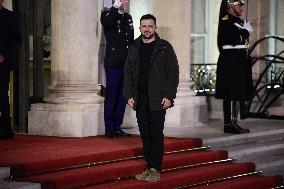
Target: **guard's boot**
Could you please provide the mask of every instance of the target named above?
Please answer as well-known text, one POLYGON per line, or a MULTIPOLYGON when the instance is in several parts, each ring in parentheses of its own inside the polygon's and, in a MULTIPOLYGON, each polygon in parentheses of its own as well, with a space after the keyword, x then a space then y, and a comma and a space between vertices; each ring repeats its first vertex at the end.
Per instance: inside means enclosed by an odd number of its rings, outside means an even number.
POLYGON ((239 110, 240 114, 240 119, 242 120, 248 118, 248 112, 249 112, 248 108, 248 104, 245 102, 240 102, 240 108, 239 106, 240 112, 239 110))
POLYGON ((238 123, 238 114, 239 110, 238 112, 239 106, 239 102, 233 101, 232 104, 232 115, 231 120, 233 125, 238 128, 243 132, 241 133, 249 133, 250 131, 249 129, 245 129, 239 126, 238 123))
POLYGON ((228 100, 224 100, 223 103, 224 122, 224 133, 239 134, 245 133, 236 125, 235 123, 234 125, 232 113, 233 112, 232 109, 232 102, 228 100))
POLYGON ((242 130, 241 130, 233 124, 231 123, 227 124, 224 124, 224 133, 238 134, 242 134, 243 133, 242 130))

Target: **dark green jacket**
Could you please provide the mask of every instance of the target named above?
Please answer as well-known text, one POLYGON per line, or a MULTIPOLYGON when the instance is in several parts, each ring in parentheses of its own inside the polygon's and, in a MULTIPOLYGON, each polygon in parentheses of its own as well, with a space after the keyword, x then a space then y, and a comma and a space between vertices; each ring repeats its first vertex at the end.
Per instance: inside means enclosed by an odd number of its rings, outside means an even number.
MULTIPOLYGON (((148 85, 149 107, 151 111, 155 111, 163 109, 161 103, 163 98, 166 98, 172 101, 176 98, 177 87, 179 82, 179 68, 177 58, 173 48, 170 43, 165 40, 161 39, 156 34, 156 41, 150 63, 150 68, 148 80, 148 85)), ((129 48, 127 60, 125 65, 124 76, 124 95, 127 100, 133 98, 137 104, 139 103, 137 85, 138 85, 139 63, 139 53, 140 45, 142 42, 142 38, 140 35, 129 48)))

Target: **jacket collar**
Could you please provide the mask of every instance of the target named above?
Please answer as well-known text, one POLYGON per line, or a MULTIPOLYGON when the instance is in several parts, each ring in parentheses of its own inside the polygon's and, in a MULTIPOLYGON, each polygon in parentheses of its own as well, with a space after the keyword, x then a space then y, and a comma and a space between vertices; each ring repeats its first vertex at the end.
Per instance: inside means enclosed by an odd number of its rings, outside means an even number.
MULTIPOLYGON (((153 55, 154 55, 158 52, 163 51, 165 48, 165 46, 163 42, 162 41, 162 40, 157 33, 155 33, 156 37, 155 38, 155 45, 153 51, 154 49, 153 55)), ((134 44, 135 48, 140 49, 142 41, 142 37, 141 35, 136 39, 134 40, 134 44)))
MULTIPOLYGON (((135 38, 134 43, 137 48, 139 48, 142 42, 142 35, 141 35, 136 39, 135 38)), ((159 43, 160 44, 161 39, 160 38, 158 34, 156 32, 155 35, 155 39, 156 45, 155 45, 156 47, 159 43)))

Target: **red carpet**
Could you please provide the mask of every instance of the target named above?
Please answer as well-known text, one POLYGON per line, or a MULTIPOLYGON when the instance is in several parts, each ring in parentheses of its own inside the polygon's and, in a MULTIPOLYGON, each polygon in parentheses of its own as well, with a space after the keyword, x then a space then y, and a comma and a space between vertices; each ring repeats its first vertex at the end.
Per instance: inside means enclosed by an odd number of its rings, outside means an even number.
MULTIPOLYGON (((12 174, 16 180, 41 183, 42 187, 47 189, 60 188, 103 188, 112 189, 119 188, 123 189, 132 188, 138 189, 151 188, 159 189, 176 188, 184 186, 188 186, 203 182, 247 173, 255 171, 254 164, 250 163, 217 162, 213 163, 215 161, 228 159, 228 155, 226 151, 208 150, 208 149, 185 151, 165 155, 163 163, 163 171, 161 175, 161 181, 156 183, 147 183, 133 179, 134 175, 143 171, 144 167, 144 163, 143 159, 132 159, 121 161, 104 163, 89 167, 79 167, 66 170, 61 170, 53 171, 51 170, 74 166, 136 156, 141 156, 142 152, 142 148, 139 136, 111 139, 103 137, 69 138, 33 136, 17 135, 15 140, 4 141, 0 141, 0 166, 11 167, 12 174), (180 167, 180 169, 170 170, 168 169, 180 167), (212 162, 208 164, 203 164, 207 162, 212 162)), ((225 189, 228 184, 234 189, 245 189, 246 184, 251 189, 268 189, 280 185, 282 181, 280 177, 247 176, 241 178, 226 180, 221 182, 213 183, 208 186, 200 186, 195 188, 201 189, 206 188, 211 189, 216 188, 225 189)), ((202 147, 202 139, 188 139, 166 138, 165 143, 165 152, 202 147)))
POLYGON ((84 188, 85 189, 94 189, 92 188, 101 189, 105 188, 110 189, 128 189, 133 188, 138 189, 151 188, 155 188, 168 189, 175 188, 179 186, 189 185, 200 182, 205 180, 214 179, 221 177, 230 176, 245 173, 253 170, 253 166, 250 164, 243 164, 227 163, 222 164, 213 165, 181 170, 177 172, 171 172, 162 174, 160 182, 154 183, 147 183, 139 181, 132 179, 122 181, 119 185, 117 183, 103 184, 103 185, 84 188))
MULTIPOLYGON (((72 138, 48 137, 17 135, 15 140, 0 141, 0 166, 7 166, 12 168, 12 174, 17 175, 35 173, 68 166, 100 161, 115 159, 140 155, 142 154, 140 139, 138 136, 125 138, 113 139, 109 139, 104 137, 72 138)), ((193 139, 186 142, 184 140, 168 138, 165 142, 166 147, 165 151, 171 151, 175 149, 183 149, 187 148, 198 147, 202 145, 202 141, 199 139, 193 139)))

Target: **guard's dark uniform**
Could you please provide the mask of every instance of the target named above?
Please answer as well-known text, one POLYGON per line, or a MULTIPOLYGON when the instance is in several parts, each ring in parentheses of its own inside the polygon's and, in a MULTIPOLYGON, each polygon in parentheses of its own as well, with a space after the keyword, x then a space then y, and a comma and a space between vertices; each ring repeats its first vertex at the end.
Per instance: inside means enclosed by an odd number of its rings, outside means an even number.
POLYGON ((8 139, 13 137, 13 133, 11 127, 10 113, 9 100, 8 92, 9 88, 10 76, 10 71, 15 68, 15 54, 17 50, 21 43, 21 37, 19 25, 18 20, 16 14, 2 7, 0 10, 0 54, 4 56, 5 60, 4 63, 0 63, 0 109, 1 113, 0 122, 0 127, 1 131, 0 136, 1 139, 8 139))
POLYGON ((123 121, 124 111, 125 111, 126 101, 123 96, 124 67, 128 52, 128 48, 133 41, 134 37, 134 33, 132 17, 127 13, 120 14, 117 8, 112 7, 103 11, 101 15, 101 22, 103 27, 106 40, 106 49, 104 61, 104 65, 106 74, 106 94, 105 98, 104 111, 105 129, 106 135, 111 136, 116 133, 121 131, 121 125, 123 121))
POLYGON ((127 13, 121 14, 119 13, 117 8, 111 7, 110 9, 106 9, 102 12, 101 17, 101 22, 103 27, 106 40, 106 51, 104 61, 104 68, 123 68, 127 57, 128 49, 129 45, 133 42, 134 38, 134 34, 133 23, 131 15, 127 13))
POLYGON ((215 97, 221 99, 231 100, 244 101, 250 100, 251 96, 251 86, 252 82, 251 73, 251 66, 247 52, 248 48, 242 48, 222 49, 230 44, 233 47, 238 46, 244 46, 248 40, 250 34, 247 30, 239 28, 235 23, 236 23, 242 26, 244 21, 239 18, 228 14, 226 16, 222 17, 219 24, 218 39, 218 44, 220 53, 217 65, 217 74, 216 89, 216 93, 215 97))
POLYGON ((244 21, 238 17, 228 13, 229 6, 245 6, 245 0, 223 0, 221 4, 220 11, 218 31, 218 46, 220 53, 217 65, 217 71, 216 90, 215 97, 219 99, 223 99, 224 127, 224 132, 235 134, 250 133, 249 129, 245 129, 239 126, 237 122, 238 119, 239 105, 243 105, 245 101, 251 100, 252 82, 251 64, 248 54, 248 42, 250 33, 244 26, 244 21))

